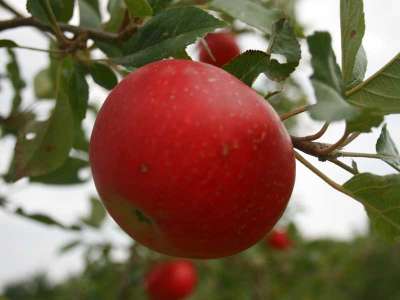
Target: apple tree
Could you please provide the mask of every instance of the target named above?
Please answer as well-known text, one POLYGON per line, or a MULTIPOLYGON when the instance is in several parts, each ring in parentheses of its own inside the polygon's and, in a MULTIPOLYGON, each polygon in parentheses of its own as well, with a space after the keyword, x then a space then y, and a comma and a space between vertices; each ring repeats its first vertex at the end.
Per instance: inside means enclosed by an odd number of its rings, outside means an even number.
MULTIPOLYGON (((373 231, 391 240, 397 239, 400 233, 400 155, 384 121, 385 116, 400 113, 400 55, 396 56, 373 75, 366 79, 367 56, 362 43, 366 28, 362 0, 340 0, 341 62, 337 60, 329 33, 321 31, 306 35, 295 17, 295 0, 218 0, 206 1, 184 0, 67 0, 26 0, 26 12, 17 11, 9 2, 1 0, 0 7, 14 16, 0 21, 0 33, 22 27, 31 27, 43 33, 48 39, 48 45, 23 45, 11 39, 0 39, 0 46, 8 55, 6 74, 1 74, 0 81, 9 81, 13 89, 9 112, 0 116, 1 137, 11 136, 15 138, 15 148, 6 173, 1 175, 1 184, 8 186, 25 177, 30 184, 59 185, 78 185, 90 180, 79 177, 80 170, 89 169, 89 134, 81 124, 88 114, 98 115, 98 108, 88 97, 93 86, 88 84, 90 78, 99 86, 110 91, 109 99, 116 98, 119 102, 104 122, 102 134, 119 136, 116 140, 105 139, 91 149, 91 157, 107 148, 109 155, 101 153, 105 164, 94 172, 115 181, 107 189, 123 186, 122 191, 132 187, 132 196, 156 205, 163 202, 162 194, 156 202, 152 196, 163 183, 171 198, 185 188, 184 180, 198 180, 194 173, 183 175, 183 170, 193 170, 193 163, 181 152, 171 150, 174 140, 167 141, 156 129, 165 128, 166 110, 145 108, 142 104, 150 101, 152 91, 158 95, 157 104, 162 107, 163 87, 156 80, 164 70, 150 72, 147 78, 138 80, 132 88, 126 83, 148 67, 174 60, 212 69, 197 80, 219 85, 219 89, 212 90, 210 85, 201 86, 203 91, 211 90, 213 95, 200 94, 205 103, 217 96, 221 116, 229 117, 229 104, 248 100, 240 92, 235 99, 227 83, 232 79, 242 90, 252 94, 263 107, 275 107, 274 117, 264 119, 276 130, 268 133, 272 136, 278 131, 285 132, 290 143, 289 150, 278 147, 265 136, 263 163, 259 164, 252 151, 240 157, 254 167, 254 171, 244 172, 248 188, 234 180, 232 185, 225 185, 227 179, 217 170, 205 172, 215 161, 205 159, 199 182, 207 175, 211 191, 220 189, 221 196, 228 204, 237 205, 234 186, 244 198, 255 199, 250 187, 264 194, 264 198, 255 198, 271 203, 286 202, 269 220, 270 224, 245 247, 252 245, 270 230, 284 210, 288 196, 283 192, 291 183, 278 182, 274 190, 257 190, 257 183, 261 185, 272 181, 264 168, 275 162, 289 160, 291 155, 332 188, 361 203, 369 216, 373 231), (151 128, 155 145, 141 146, 143 155, 159 153, 160 163, 165 151, 171 152, 179 168, 162 169, 145 188, 136 184, 141 179, 136 176, 113 179, 120 167, 129 167, 137 152, 132 152, 142 139, 146 141, 146 129, 151 128), (225 41, 211 38, 222 33, 232 38, 244 34, 255 34, 269 43, 264 50, 248 50, 240 54, 234 49, 221 46, 225 41), (33 78, 25 79, 15 51, 39 51, 48 53, 48 65, 33 78), (305 43, 311 56, 312 75, 309 79, 313 89, 315 101, 307 100, 303 90, 292 75, 302 61, 301 43, 305 43), (378 126, 382 130, 375 149, 363 153, 346 151, 347 145, 378 126), (27 83, 33 83, 35 102, 50 101, 55 106, 44 119, 26 105, 22 95, 27 83), (345 183, 336 182, 309 161, 309 155, 345 170, 353 177, 345 183), (393 168, 393 174, 382 176, 357 168, 357 158, 380 159, 393 168), (298 114, 308 114, 313 120, 325 123, 316 134, 304 136, 294 132, 298 114), (345 123, 343 135, 336 141, 319 141, 333 122, 345 123), (186 50, 197 42, 201 60, 217 66, 190 61, 197 59, 186 50), (132 113, 132 122, 138 122, 141 132, 126 129, 130 117, 116 111, 132 113), (176 172, 181 172, 181 185, 173 186, 167 184, 176 172), (146 124, 151 114, 160 113, 159 123, 146 124), (272 194, 281 193, 286 195, 272 200, 272 194), (260 88, 260 77, 268 88, 260 88), (213 77, 214 72, 221 74, 219 81, 213 77), (231 50, 233 54, 227 59, 223 56, 231 50), (136 97, 142 102, 128 101, 136 97), (348 165, 346 158, 354 158, 348 165), (116 168, 107 167, 116 163, 116 168), (287 134, 283 123, 291 134, 287 134)), ((5 211, 46 224, 77 231, 87 226, 99 226, 104 218, 104 211, 96 199, 92 200, 92 214, 85 219, 71 226, 44 214, 31 214, 13 205, 5 195, 0 195, 0 205, 5 211)), ((218 134, 220 123, 210 121, 209 108, 193 113, 196 97, 187 97, 192 106, 182 113, 171 113, 176 122, 184 124, 186 115, 212 133, 218 134)), ((171 231, 187 240, 194 253, 201 243, 215 237, 191 234, 189 225, 182 233, 168 218, 172 213, 160 206, 159 216, 171 231)), ((143 210, 133 210, 121 221, 123 211, 131 208, 121 205, 119 214, 112 214, 125 230, 131 217, 137 228, 153 221, 143 210)), ((194 92, 196 77, 192 74, 191 84, 186 77, 175 82, 177 93, 194 92)), ((184 191, 195 212, 195 205, 189 200, 209 197, 198 185, 184 191)), ((218 201, 208 198, 201 202, 217 218, 218 201)), ((151 174, 153 166, 141 163, 131 171, 151 174)), ((138 240, 169 239, 155 231, 138 240)), ((235 152, 233 143, 221 148, 219 154, 225 156, 235 152)), ((179 210, 188 211, 186 205, 175 205, 175 224, 180 224, 179 210)), ((244 224, 249 232, 254 232, 261 223, 249 221, 244 224)), ((253 207, 239 206, 235 212, 257 210, 257 204, 253 207)), ((191 141, 187 132, 185 143, 195 142, 199 132, 194 132, 191 141)), ((191 154, 200 155, 200 148, 187 146, 191 154)), ((220 231, 220 239, 227 232, 238 229, 231 226, 220 231)), ((228 169, 237 167, 238 160, 227 161, 228 169)), ((178 112, 186 99, 179 94, 178 112)), ((205 218, 201 226, 215 226, 205 218)), ((268 208, 260 205, 265 211, 259 218, 269 215, 268 208)), ((96 185, 101 189, 105 184, 102 178, 96 185)), ((172 73, 168 87, 176 79, 172 73)), ((235 245, 232 237, 225 244, 235 245)), ((238 138, 245 142, 244 136, 238 133, 238 138)), ((239 168, 249 170, 245 163, 239 168)), ((227 126, 236 126, 232 120, 227 126)))

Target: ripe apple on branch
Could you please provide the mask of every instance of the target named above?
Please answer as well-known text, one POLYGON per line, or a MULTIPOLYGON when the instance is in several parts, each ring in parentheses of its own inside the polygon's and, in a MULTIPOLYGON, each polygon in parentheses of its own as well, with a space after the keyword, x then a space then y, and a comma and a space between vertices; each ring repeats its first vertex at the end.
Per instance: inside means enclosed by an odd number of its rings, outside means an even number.
MULTIPOLYGON (((400 155, 384 121, 384 116, 400 113, 400 53, 370 77, 365 79, 367 60, 362 44, 365 28, 363 0, 340 0, 340 14, 342 61, 338 65, 329 32, 304 33, 292 10, 273 1, 263 3, 254 0, 172 1, 109 1, 106 19, 97 0, 65 1, 27 0, 28 15, 18 11, 5 1, 1 0, 0 5, 13 16, 0 22, 0 32, 28 26, 40 30, 49 40, 49 46, 31 47, 9 39, 0 39, 0 47, 6 48, 9 59, 6 76, 14 91, 10 111, 0 116, 1 136, 13 136, 17 141, 8 172, 1 177, 7 187, 23 177, 32 183, 72 185, 86 182, 78 175, 90 164, 97 189, 107 210, 120 226, 137 241, 157 251, 176 256, 202 258, 218 258, 234 254, 246 249, 265 237, 283 214, 292 192, 295 176, 295 159, 336 190, 362 203, 370 218, 373 229, 382 235, 394 239, 399 237, 400 155), (49 65, 38 73, 34 80, 35 98, 52 99, 55 106, 45 121, 21 104, 25 86, 15 53, 19 49, 43 52, 49 54, 49 65), (299 39, 307 42, 313 73, 310 79, 316 103, 302 105, 290 94, 290 90, 302 91, 291 75, 303 61, 299 39), (295 116, 307 112, 312 119, 324 123, 320 131, 310 135, 289 135, 285 127, 295 116), (352 152, 344 149, 356 139, 382 125, 381 134, 376 144, 376 153, 352 152), (356 162, 350 163, 342 158, 362 158, 379 159, 394 168, 395 174, 381 176, 359 168, 356 162), (253 32, 269 43, 266 49, 240 52, 233 36, 242 32, 253 32), (343 184, 338 183, 310 162, 306 154, 344 170, 352 177, 343 184), (99 113, 89 98, 88 77, 110 92, 99 113), (344 133, 337 141, 319 141, 333 122, 345 123, 344 133), (90 142, 83 122, 87 113, 97 116, 90 142), (186 51, 187 46, 199 43, 201 62, 193 61, 186 51), (254 83, 261 76, 272 86, 280 87, 261 92, 254 83), (79 24, 70 22, 74 12, 79 10, 79 24), (236 19, 247 25, 238 29, 236 19)), ((82 230, 82 224, 67 226, 48 216, 28 213, 5 200, 0 202, 4 211, 69 230, 82 230)), ((93 212, 89 225, 100 224, 93 212)))

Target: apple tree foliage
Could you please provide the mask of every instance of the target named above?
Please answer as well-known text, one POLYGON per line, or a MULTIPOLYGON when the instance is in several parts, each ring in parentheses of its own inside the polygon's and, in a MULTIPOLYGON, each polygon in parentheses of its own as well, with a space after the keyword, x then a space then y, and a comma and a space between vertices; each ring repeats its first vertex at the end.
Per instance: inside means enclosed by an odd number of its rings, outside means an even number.
MULTIPOLYGON (((303 112, 309 114, 313 120, 326 123, 319 133, 311 136, 292 136, 297 159, 329 185, 363 204, 371 221, 373 231, 393 240, 400 236, 400 154, 384 122, 385 116, 400 113, 400 53, 369 78, 365 78, 368 54, 362 44, 366 26, 362 0, 340 0, 341 63, 334 52, 330 33, 321 31, 306 35, 295 14, 296 0, 214 0, 210 1, 188 0, 67 0, 27 0, 25 12, 20 12, 5 1, 0 1, 0 7, 12 17, 0 20, 0 33, 27 26, 42 32, 48 39, 48 45, 25 45, 10 39, 0 39, 1 52, 8 54, 4 72, 0 77, 0 83, 8 81, 13 91, 8 112, 0 116, 0 138, 12 136, 16 141, 13 155, 7 172, 0 177, 1 184, 8 186, 23 178, 31 184, 58 185, 78 185, 90 180, 79 175, 88 168, 88 133, 82 124, 88 115, 95 116, 98 108, 90 99, 91 82, 109 91, 129 72, 150 62, 171 57, 191 60, 186 47, 197 42, 210 32, 227 28, 238 35, 252 33, 268 41, 267 49, 246 51, 222 67, 263 95, 275 108, 293 134, 296 123, 292 117, 303 112), (306 44, 311 55, 312 74, 310 78, 316 101, 308 101, 301 87, 292 75, 300 64, 307 64, 302 58, 301 43, 306 44), (16 51, 41 51, 48 55, 48 65, 33 78, 24 78, 22 63, 16 55, 16 51), (352 178, 343 184, 336 183, 308 161, 301 152, 340 167, 352 174, 352 178), (356 153, 343 150, 352 141, 376 127, 381 127, 381 134, 376 144, 376 150, 369 153, 356 153), (380 159, 393 168, 393 174, 382 176, 358 168, 355 160, 351 166, 341 159, 350 157, 380 159), (28 83, 33 85, 35 103, 49 102, 55 105, 44 120, 23 98, 28 83), (344 135, 337 141, 326 143, 317 142, 332 122, 346 123, 344 135), (255 81, 261 74, 264 78, 264 86, 268 85, 268 91, 255 81)), ((86 226, 99 227, 105 217, 104 212, 96 199, 92 199, 92 213, 75 224, 67 226, 47 215, 29 213, 14 205, 6 195, 0 195, 1 209, 36 221, 70 230, 78 231, 86 226)))
MULTIPOLYGON (((300 299, 345 300, 362 299, 369 300, 382 299, 397 300, 400 296, 398 284, 400 276, 399 244, 385 243, 373 236, 361 238, 346 242, 321 239, 312 241, 303 239, 297 232, 295 227, 289 226, 289 235, 294 244, 294 248, 284 251, 278 251, 266 246, 265 240, 239 255, 223 259, 194 262, 198 273, 199 281, 192 295, 185 299, 196 300, 212 299, 231 300, 300 299)), ((147 299, 143 283, 143 279, 154 263, 158 263, 163 258, 154 252, 140 246, 132 250, 132 256, 126 260, 117 262, 110 257, 109 247, 102 245, 97 247, 96 259, 86 256, 85 266, 82 271, 56 283, 49 281, 45 275, 37 274, 27 279, 8 284, 4 291, 2 300, 38 300, 89 299, 108 300, 113 299, 138 300, 147 299)))

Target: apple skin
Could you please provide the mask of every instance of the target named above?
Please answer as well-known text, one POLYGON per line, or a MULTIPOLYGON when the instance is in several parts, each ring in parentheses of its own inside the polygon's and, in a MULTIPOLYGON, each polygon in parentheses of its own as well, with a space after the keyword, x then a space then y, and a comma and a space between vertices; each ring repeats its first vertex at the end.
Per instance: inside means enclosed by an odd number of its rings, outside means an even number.
POLYGON ((240 54, 240 50, 234 37, 230 32, 220 32, 216 33, 208 33, 204 39, 208 46, 209 52, 206 48, 201 42, 199 45, 200 50, 199 55, 200 61, 214 65, 218 67, 221 67, 240 54), (214 57, 214 59, 210 56, 209 51, 211 52, 214 57))
POLYGON ((232 255, 250 247, 262 238, 275 224, 285 210, 293 188, 295 176, 295 164, 294 153, 289 135, 272 107, 253 90, 225 71, 208 64, 186 60, 171 59, 154 62, 138 69, 121 81, 108 96, 97 117, 90 141, 90 160, 94 181, 101 198, 111 216, 135 240, 156 251, 173 256, 192 258, 216 258, 232 255))
POLYGON ((195 267, 191 262, 182 260, 178 260, 169 262, 161 263, 154 266, 146 276, 145 281, 145 288, 150 300, 178 300, 183 299, 191 294, 197 283, 197 273, 195 267))
POLYGON ((269 235, 267 239, 267 242, 270 247, 281 251, 286 250, 292 247, 292 242, 289 237, 286 231, 282 230, 273 230, 269 235))

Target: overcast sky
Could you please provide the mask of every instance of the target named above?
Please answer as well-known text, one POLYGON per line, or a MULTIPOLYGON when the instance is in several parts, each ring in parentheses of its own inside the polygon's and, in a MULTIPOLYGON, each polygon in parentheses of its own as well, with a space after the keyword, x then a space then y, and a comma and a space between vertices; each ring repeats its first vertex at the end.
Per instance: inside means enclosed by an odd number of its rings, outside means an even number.
MULTIPOLYGON (((53 278, 58 278, 81 269, 80 250, 61 257, 57 255, 57 249, 64 243, 77 237, 77 235, 39 225, 4 213, 0 210, 0 289, 6 283, 38 271, 48 271, 53 278)), ((310 238, 325 237, 333 237, 343 239, 351 238, 355 234, 362 234, 368 229, 365 213, 361 205, 349 198, 336 192, 298 163, 296 183, 291 209, 295 214, 294 219, 304 235, 310 238)), ((68 224, 87 211, 88 207, 87 199, 90 194, 96 195, 92 182, 84 186, 65 188, 49 188, 38 185, 29 187, 24 180, 8 188, 0 185, 0 194, 6 194, 10 200, 30 211, 46 212, 61 221, 68 224)), ((365 8, 367 27, 364 44, 369 59, 368 75, 372 74, 391 59, 400 51, 399 23, 400 2, 396 0, 365 0, 365 8)), ((300 20, 307 26, 307 33, 317 30, 327 30, 332 34, 335 50, 340 60, 339 4, 339 0, 300 0, 299 11, 300 20)), ((41 53, 17 50, 18 58, 25 64, 21 65, 24 78, 29 80, 42 68, 47 65, 47 56, 41 53)), ((44 38, 36 31, 29 29, 19 29, 14 31, 0 32, 0 38, 11 38, 23 45, 39 47, 45 43, 44 38)), ((125 246, 129 241, 125 234, 118 230, 115 224, 110 221, 101 235, 88 232, 83 235, 86 240, 108 239, 125 246)), ((365 135, 350 146, 350 151, 373 152, 380 131, 375 130, 372 134, 365 135)), ((368 170, 378 174, 386 174, 392 172, 390 168, 378 161, 359 159, 359 167, 362 171, 368 170)), ((2 139, 0 143, 0 174, 6 170, 13 144, 13 139, 2 139)), ((349 178, 346 173, 326 163, 322 163, 309 158, 318 166, 338 182, 343 182, 349 178)), ((301 66, 295 75, 304 85, 312 98, 307 78, 312 73, 305 63, 309 57, 305 55, 301 66)), ((396 142, 400 140, 400 119, 398 115, 387 118, 389 129, 396 142)), ((10 87, 6 84, 2 84, 0 114, 6 113, 8 108, 3 99, 10 99, 10 87)), ((343 125, 335 125, 328 131, 325 141, 334 142, 342 133, 343 125)), ((311 121, 304 117, 303 133, 311 133, 319 128, 320 124, 311 121)), ((256 48, 265 46, 255 40, 242 38, 240 41, 242 48, 256 48)), ((99 88, 91 88, 91 99, 102 101, 107 93, 99 88)), ((24 93, 25 104, 32 103, 31 81, 24 93)), ((0 73, 4 72, 6 57, 4 50, 0 50, 0 73)), ((10 1, 22 11, 26 1, 10 1)), ((0 10, 0 20, 10 16, 0 10)))

